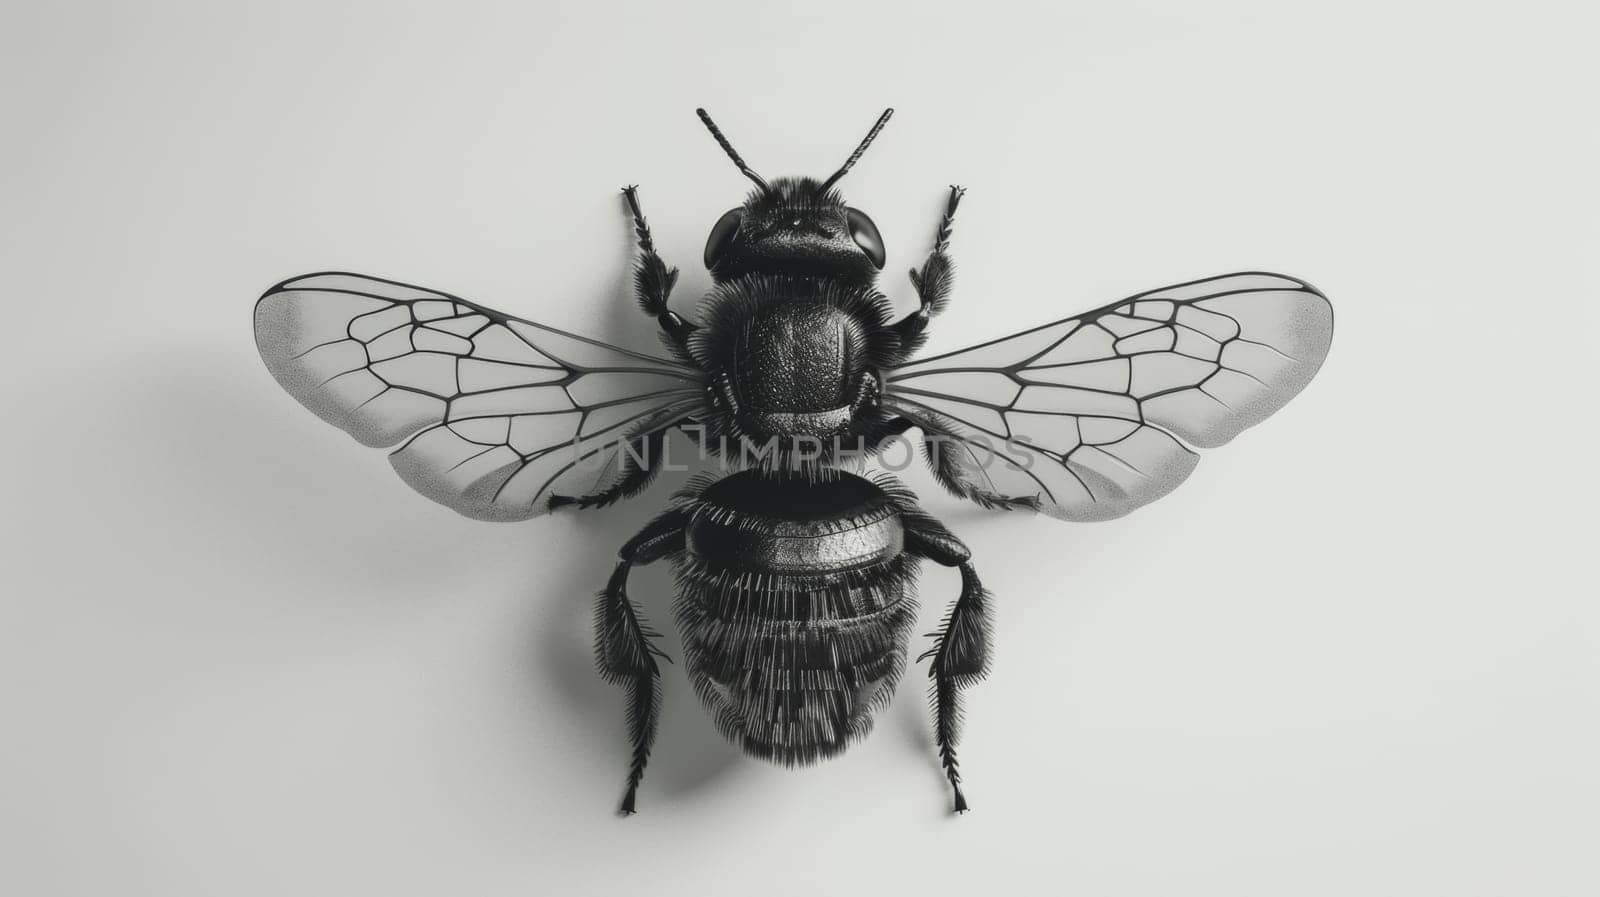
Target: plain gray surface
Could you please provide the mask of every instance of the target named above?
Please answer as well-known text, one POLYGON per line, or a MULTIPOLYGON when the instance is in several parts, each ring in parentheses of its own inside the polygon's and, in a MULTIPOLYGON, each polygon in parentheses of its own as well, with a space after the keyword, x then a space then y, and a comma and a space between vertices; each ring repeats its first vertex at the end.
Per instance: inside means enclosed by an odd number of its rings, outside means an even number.
MULTIPOLYGON (((1596 174, 1594 19, 1576 3, 865 4, 8 4, 0 18, 7 344, 3 593, 0 597, 0 891, 14 895, 1064 893, 1104 895, 1589 895, 1600 889, 1591 851, 1600 834, 1593 553, 1596 174), (917 670, 869 740, 826 766, 792 773, 743 758, 720 741, 675 668, 667 670, 664 729, 633 820, 612 817, 625 766, 621 695, 591 675, 587 607, 617 545, 663 501, 669 482, 621 509, 514 525, 472 523, 413 495, 382 459, 298 407, 264 371, 249 337, 252 300, 281 277, 342 267, 439 287, 567 329, 650 349, 654 336, 626 293, 629 234, 616 188, 636 181, 664 254, 685 269, 676 304, 685 311, 709 281, 697 263, 707 229, 747 187, 692 116, 702 103, 765 174, 830 172, 884 104, 899 113, 842 187, 886 235, 892 297, 912 307, 902 271, 922 258, 949 182, 970 186, 955 235, 958 289, 929 349, 948 350, 1164 284, 1249 267, 1307 277, 1333 297, 1340 327, 1323 373, 1286 410, 1208 457, 1175 494, 1125 520, 1085 526, 957 508, 919 471, 910 481, 970 544, 999 608, 995 675, 971 694, 962 756, 975 812, 949 819, 917 670)), ((950 570, 926 569, 922 632, 932 627, 958 585, 950 570)), ((664 569, 634 579, 657 625, 670 630, 664 569)))

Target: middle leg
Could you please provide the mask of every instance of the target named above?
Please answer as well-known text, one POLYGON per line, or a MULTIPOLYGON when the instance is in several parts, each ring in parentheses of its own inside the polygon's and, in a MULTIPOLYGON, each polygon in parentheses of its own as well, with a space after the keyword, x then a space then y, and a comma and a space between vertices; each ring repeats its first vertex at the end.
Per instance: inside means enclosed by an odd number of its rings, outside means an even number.
POLYGON ((662 468, 666 455, 666 441, 672 428, 664 428, 633 436, 619 446, 615 462, 618 474, 608 485, 590 493, 579 495, 552 494, 546 502, 551 510, 569 507, 584 509, 605 507, 620 500, 638 495, 648 487, 662 468))

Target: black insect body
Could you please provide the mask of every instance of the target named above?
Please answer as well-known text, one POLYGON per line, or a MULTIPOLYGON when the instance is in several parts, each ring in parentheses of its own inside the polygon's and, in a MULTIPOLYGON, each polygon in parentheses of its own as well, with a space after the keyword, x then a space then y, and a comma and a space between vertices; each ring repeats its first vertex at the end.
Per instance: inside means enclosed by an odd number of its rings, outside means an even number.
POLYGON ((990 603, 964 545, 887 475, 869 479, 843 469, 915 427, 940 484, 986 507, 1032 509, 1072 521, 1118 517, 1175 489, 1198 462, 1192 447, 1218 446, 1285 404, 1315 374, 1331 342, 1332 314, 1326 298, 1301 280, 1265 273, 1233 274, 1164 288, 958 352, 912 361, 952 289, 948 244, 962 190, 952 188, 928 261, 911 275, 920 307, 897 321, 874 282, 886 256, 875 224, 832 189, 882 129, 888 110, 832 178, 765 180, 751 170, 701 109, 706 127, 757 190, 714 225, 704 254, 715 283, 691 322, 667 306, 678 273, 658 256, 633 187, 624 191, 639 240, 636 298, 658 322, 672 360, 643 355, 508 316, 442 292, 342 272, 308 275, 276 285, 256 304, 255 329, 261 355, 279 382, 307 407, 367 445, 389 447, 396 472, 421 493, 478 520, 522 520, 564 507, 598 507, 642 492, 662 465, 664 440, 674 428, 692 432, 727 476, 697 476, 666 511, 629 542, 595 609, 599 672, 626 689, 632 757, 622 809, 630 813, 658 726, 661 652, 625 585, 632 566, 667 558, 678 571, 677 613, 690 679, 722 732, 748 753, 792 766, 832 756, 867 733, 903 670, 916 610, 915 573, 922 558, 961 570, 962 588, 929 652, 936 743, 959 811, 967 809, 955 752, 958 693, 988 669, 990 603))
MULTIPOLYGON (((655 666, 643 663, 652 649, 635 635, 643 629, 624 589, 630 566, 669 556, 675 564, 680 589, 676 609, 692 682, 723 733, 749 754, 793 766, 833 755, 870 730, 875 712, 889 702, 901 672, 917 606, 914 589, 917 559, 925 558, 963 570, 963 633, 972 632, 930 652, 951 682, 981 675, 985 663, 986 601, 965 547, 937 521, 918 510, 912 496, 886 476, 876 482, 843 472, 812 481, 748 470, 719 479, 699 478, 680 494, 678 502, 622 550, 622 560, 605 591, 596 621, 602 674, 628 688, 635 753, 623 810, 630 810, 646 757, 655 714, 655 666)), ((958 809, 966 809, 948 739, 943 739, 958 809)), ((954 721, 953 687, 937 696, 940 719, 954 721)))

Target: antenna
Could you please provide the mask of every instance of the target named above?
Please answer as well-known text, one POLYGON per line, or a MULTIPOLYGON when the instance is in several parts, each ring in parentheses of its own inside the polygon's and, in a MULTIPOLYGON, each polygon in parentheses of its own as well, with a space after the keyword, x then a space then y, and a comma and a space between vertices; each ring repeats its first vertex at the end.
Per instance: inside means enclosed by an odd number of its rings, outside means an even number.
POLYGON ((880 116, 876 122, 852 154, 848 157, 843 166, 824 182, 816 191, 819 195, 825 192, 848 172, 859 159, 877 136, 894 112, 893 108, 887 108, 880 116))
POLYGON ((721 147, 738 168, 740 172, 759 186, 764 193, 771 193, 772 189, 768 183, 748 166, 711 118, 704 108, 697 108, 696 113, 721 147))

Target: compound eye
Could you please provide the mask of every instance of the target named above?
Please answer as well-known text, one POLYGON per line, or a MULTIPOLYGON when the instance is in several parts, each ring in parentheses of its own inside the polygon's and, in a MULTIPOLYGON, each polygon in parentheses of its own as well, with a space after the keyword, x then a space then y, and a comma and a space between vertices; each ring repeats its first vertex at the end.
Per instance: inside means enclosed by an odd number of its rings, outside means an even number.
POLYGON ((851 236, 854 241, 870 259, 876 268, 882 269, 886 260, 886 253, 881 236, 873 221, 864 213, 852 208, 847 208, 847 220, 851 236))
POLYGON ((731 246, 740 228, 743 213, 742 208, 735 208, 724 214, 713 227, 704 250, 704 264, 709 269, 714 268, 717 262, 731 246))

